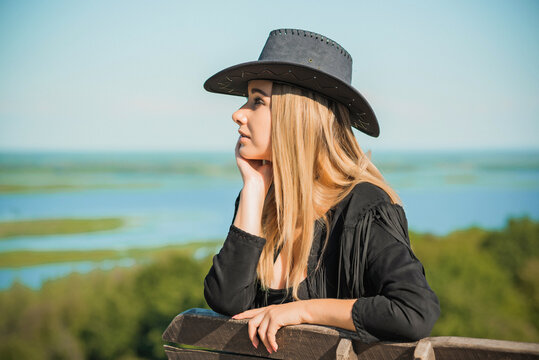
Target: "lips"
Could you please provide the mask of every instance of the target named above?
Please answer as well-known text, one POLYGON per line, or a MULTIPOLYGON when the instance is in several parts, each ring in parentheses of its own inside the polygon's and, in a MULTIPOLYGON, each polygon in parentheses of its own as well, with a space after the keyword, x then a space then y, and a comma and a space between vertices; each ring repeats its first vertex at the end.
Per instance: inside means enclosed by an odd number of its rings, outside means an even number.
POLYGON ((250 137, 239 131, 238 131, 242 138, 243 137, 250 138, 250 137))

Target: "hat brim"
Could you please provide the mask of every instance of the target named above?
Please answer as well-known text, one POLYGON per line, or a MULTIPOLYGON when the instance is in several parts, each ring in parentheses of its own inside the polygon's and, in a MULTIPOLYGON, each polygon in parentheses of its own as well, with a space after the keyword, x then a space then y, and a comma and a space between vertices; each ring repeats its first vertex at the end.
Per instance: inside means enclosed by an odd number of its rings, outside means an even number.
POLYGON ((240 96, 247 96, 247 82, 256 79, 263 79, 284 82, 318 92, 347 106, 350 112, 350 119, 353 127, 373 137, 379 137, 379 125, 373 110, 365 98, 354 88, 342 80, 309 66, 304 66, 300 64, 265 60, 267 61, 254 61, 242 63, 226 68, 209 77, 204 83, 204 89, 210 92, 240 96))

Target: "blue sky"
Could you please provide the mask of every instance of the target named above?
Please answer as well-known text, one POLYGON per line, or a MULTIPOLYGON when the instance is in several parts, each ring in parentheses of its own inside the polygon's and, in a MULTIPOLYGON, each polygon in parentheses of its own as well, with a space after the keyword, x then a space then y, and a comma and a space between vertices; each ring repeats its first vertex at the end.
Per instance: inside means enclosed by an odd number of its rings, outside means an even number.
POLYGON ((214 150, 233 151, 237 136, 237 126, 231 120, 231 113, 242 104, 243 98, 205 92, 202 86, 205 79, 227 66, 257 59, 270 31, 279 28, 298 28, 320 33, 338 42, 349 51, 353 59, 352 85, 364 95, 375 111, 381 127, 380 137, 373 138, 354 130, 362 149, 433 149, 539 148, 539 1, 334 1, 274 1, 268 2, 240 1, 86 1, 0 1, 0 150, 62 150, 123 151, 214 150))

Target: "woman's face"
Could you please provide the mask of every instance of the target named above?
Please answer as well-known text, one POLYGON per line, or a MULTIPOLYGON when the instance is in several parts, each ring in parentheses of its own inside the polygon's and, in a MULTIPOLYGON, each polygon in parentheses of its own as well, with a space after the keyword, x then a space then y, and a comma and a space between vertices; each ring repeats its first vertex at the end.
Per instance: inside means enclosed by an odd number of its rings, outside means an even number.
POLYGON ((248 84, 247 102, 239 109, 232 114, 233 121, 239 125, 238 133, 245 135, 239 139, 240 143, 239 153, 243 157, 247 159, 271 160, 271 117, 270 106, 272 87, 272 82, 268 80, 250 80, 248 84))

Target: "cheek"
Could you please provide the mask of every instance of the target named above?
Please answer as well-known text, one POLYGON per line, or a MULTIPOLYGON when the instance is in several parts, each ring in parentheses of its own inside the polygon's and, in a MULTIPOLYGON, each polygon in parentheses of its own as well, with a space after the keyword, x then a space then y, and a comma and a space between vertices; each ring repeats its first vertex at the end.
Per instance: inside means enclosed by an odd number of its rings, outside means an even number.
POLYGON ((265 146, 270 143, 271 133, 271 124, 264 123, 262 124, 257 124, 260 125, 255 128, 256 133, 253 139, 255 144, 259 146, 265 146))
POLYGON ((264 140, 264 144, 269 145, 271 142, 271 130, 269 127, 265 133, 264 140))
POLYGON ((266 137, 266 143, 269 144, 271 143, 271 117, 269 117, 269 121, 267 122, 265 131, 266 137))

